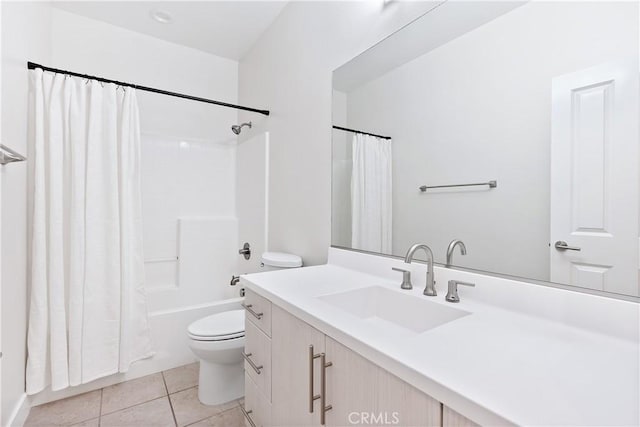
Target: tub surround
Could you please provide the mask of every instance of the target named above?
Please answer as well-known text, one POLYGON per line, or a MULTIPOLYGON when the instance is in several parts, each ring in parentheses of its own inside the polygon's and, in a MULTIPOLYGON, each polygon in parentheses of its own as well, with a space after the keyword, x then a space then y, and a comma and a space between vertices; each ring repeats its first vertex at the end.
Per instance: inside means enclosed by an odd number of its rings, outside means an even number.
POLYGON ((241 281, 244 286, 452 409, 481 425, 509 424, 528 425, 635 425, 639 424, 639 305, 635 303, 438 267, 434 268, 438 297, 422 296, 427 266, 415 263, 411 267, 414 289, 400 290, 402 276, 391 267, 407 268, 401 260, 330 248, 328 265, 242 276, 241 281), (391 325, 386 327, 355 316, 322 296, 371 287, 384 288, 470 313, 423 332, 417 332, 391 325), (460 303, 454 304, 445 301, 447 281, 452 279, 476 283, 475 288, 459 287, 460 303))

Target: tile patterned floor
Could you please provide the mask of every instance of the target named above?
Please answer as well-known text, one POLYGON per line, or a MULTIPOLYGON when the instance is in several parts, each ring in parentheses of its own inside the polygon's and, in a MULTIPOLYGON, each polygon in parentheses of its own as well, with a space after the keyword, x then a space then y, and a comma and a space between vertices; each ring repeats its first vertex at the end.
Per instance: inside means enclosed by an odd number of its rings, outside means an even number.
POLYGON ((25 427, 42 426, 107 427, 162 427, 166 426, 221 427, 241 427, 245 425, 242 413, 239 407, 240 401, 235 401, 216 406, 207 406, 200 403, 197 396, 198 376, 198 364, 194 363, 159 373, 136 379, 65 399, 33 407, 25 423, 25 427))

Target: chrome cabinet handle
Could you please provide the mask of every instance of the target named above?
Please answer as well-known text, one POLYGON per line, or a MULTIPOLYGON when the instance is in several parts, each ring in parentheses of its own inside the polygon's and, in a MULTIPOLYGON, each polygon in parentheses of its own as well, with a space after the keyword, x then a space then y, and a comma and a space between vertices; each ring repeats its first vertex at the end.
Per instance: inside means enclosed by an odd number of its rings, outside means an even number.
POLYGON ((240 408, 243 414, 252 427, 256 427, 256 425, 252 419, 251 418, 250 414, 254 413, 253 412, 252 410, 248 410, 248 412, 245 408, 244 405, 240 405, 240 408))
POLYGON ((257 319, 260 320, 264 314, 263 312, 258 313, 252 309, 253 305, 252 304, 248 304, 242 303, 241 304, 243 308, 257 319))
POLYGON ((577 251, 581 251, 581 247, 576 247, 570 246, 564 241, 556 241, 554 247, 558 250, 562 251, 566 250, 577 251))
POLYGON ((262 365, 258 366, 251 360, 250 356, 252 356, 252 353, 246 353, 243 351, 242 353, 244 358, 247 362, 254 370, 258 375, 261 374, 261 370, 262 370, 264 366, 262 365))
POLYGON ((314 346, 310 345, 308 350, 309 370, 309 413, 314 413, 314 401, 320 398, 320 395, 314 395, 314 360, 320 357, 320 354, 314 354, 314 346))
POLYGON ((326 368, 332 366, 332 362, 326 362, 326 357, 325 353, 320 353, 321 367, 321 391, 320 396, 321 408, 320 421, 321 425, 325 425, 326 417, 326 412, 332 409, 332 405, 326 405, 326 368))

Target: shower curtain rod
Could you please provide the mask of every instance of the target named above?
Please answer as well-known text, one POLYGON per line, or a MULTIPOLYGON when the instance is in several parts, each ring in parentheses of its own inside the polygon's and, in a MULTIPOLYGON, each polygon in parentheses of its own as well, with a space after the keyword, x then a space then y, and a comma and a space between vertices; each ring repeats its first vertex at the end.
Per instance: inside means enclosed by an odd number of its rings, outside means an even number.
POLYGON ((67 71, 44 66, 33 62, 28 62, 26 67, 30 70, 39 68, 45 71, 73 76, 97 81, 107 83, 112 83, 124 87, 131 87, 140 90, 165 95, 217 105, 225 107, 258 113, 268 116, 271 111, 237 105, 215 100, 177 93, 155 88, 138 85, 130 83, 121 82, 104 78, 67 71))
POLYGON ((387 136, 383 136, 375 134, 357 130, 347 128, 333 125, 333 129, 335 129, 353 133, 357 133, 376 137, 383 139, 389 140, 393 138, 387 136))

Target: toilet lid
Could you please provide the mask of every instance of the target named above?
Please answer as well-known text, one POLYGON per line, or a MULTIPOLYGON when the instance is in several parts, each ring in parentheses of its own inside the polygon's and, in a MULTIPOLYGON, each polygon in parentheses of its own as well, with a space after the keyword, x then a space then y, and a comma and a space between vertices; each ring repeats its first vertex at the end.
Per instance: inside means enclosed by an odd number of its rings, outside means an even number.
POLYGON ((263 263, 269 266, 283 268, 294 268, 302 266, 302 258, 297 255, 279 252, 264 252, 261 258, 263 263))
POLYGON ((239 337, 244 335, 244 323, 245 317, 244 310, 233 310, 215 314, 201 319, 194 322, 189 325, 188 330, 189 335, 203 339, 227 339, 239 337))

